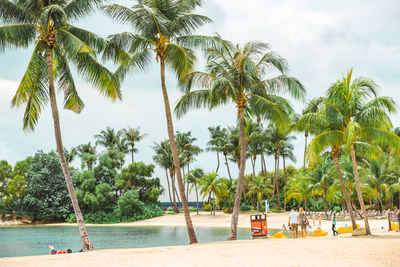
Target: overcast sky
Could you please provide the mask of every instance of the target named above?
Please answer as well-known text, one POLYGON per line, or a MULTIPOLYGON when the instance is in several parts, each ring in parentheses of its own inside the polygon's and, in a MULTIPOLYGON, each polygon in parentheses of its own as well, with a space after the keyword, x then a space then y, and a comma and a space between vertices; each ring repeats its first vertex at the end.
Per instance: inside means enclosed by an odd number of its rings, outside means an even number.
MULTIPOLYGON (((307 88, 307 99, 322 95, 330 85, 353 67, 355 76, 365 76, 373 78, 380 86, 380 95, 390 95, 399 103, 400 63, 400 2, 393 0, 372 1, 358 0, 349 1, 291 0, 205 0, 202 8, 196 12, 208 16, 215 22, 200 29, 199 33, 211 35, 217 32, 224 38, 239 44, 254 40, 259 40, 269 43, 272 49, 288 60, 290 68, 290 75, 299 79, 307 88)), ((113 103, 99 95, 96 90, 76 76, 77 87, 87 107, 78 116, 69 111, 60 110, 60 114, 64 145, 68 148, 92 141, 93 136, 108 126, 118 129, 129 126, 140 127, 148 136, 138 144, 139 152, 134 159, 152 164, 153 151, 151 145, 167 138, 167 132, 160 85, 159 68, 155 63, 151 69, 145 73, 135 73, 129 76, 122 86, 123 100, 113 103)), ((0 160, 5 159, 14 164, 41 149, 47 151, 55 148, 55 143, 51 116, 49 107, 45 110, 34 132, 24 133, 22 129, 22 121, 23 109, 10 109, 10 102, 24 73, 32 48, 25 50, 8 50, 0 55, 0 160)), ((205 110, 189 112, 184 118, 174 121, 176 131, 192 131, 192 135, 198 139, 197 144, 204 149, 209 137, 207 127, 214 125, 234 126, 236 116, 233 104, 211 112, 205 110)), ((78 22, 78 25, 105 36, 113 33, 130 30, 111 21, 99 12, 86 20, 78 22)), ((216 155, 211 153, 202 153, 193 167, 201 167, 208 172, 216 168, 216 155)), ((168 73, 167 85, 172 105, 181 94, 177 88, 174 76, 168 73)), ((297 160, 296 166, 301 166, 304 140, 299 134, 295 144, 297 160)), ((164 172, 157 167, 155 175, 161 178, 163 184, 166 188, 164 172)), ((396 114, 391 117, 395 126, 400 126, 400 116, 396 114)), ((304 104, 295 102, 293 104, 297 112, 301 112, 304 104)), ((230 162, 233 175, 237 174, 237 167, 230 162)), ((273 164, 272 158, 269 158, 267 164, 271 170, 273 164)), ((130 7, 132 1, 118 1, 130 7)), ((222 167, 221 176, 227 176, 226 171, 222 167)), ((248 161, 246 172, 250 172, 250 165, 248 161)), ((77 159, 73 165, 80 166, 77 159)), ((167 200, 166 194, 161 200, 167 200)), ((195 200, 192 193, 190 200, 195 200)))

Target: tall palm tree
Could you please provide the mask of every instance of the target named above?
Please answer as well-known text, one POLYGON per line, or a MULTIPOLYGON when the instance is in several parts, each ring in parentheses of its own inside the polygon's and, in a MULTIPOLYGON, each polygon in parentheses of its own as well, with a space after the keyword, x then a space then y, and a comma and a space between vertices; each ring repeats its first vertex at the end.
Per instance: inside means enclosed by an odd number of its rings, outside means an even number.
POLYGON ((121 80, 131 68, 146 69, 150 64, 153 51, 156 57, 156 61, 160 64, 161 85, 164 102, 168 133, 175 166, 176 174, 184 210, 185 217, 190 243, 198 243, 192 223, 186 199, 179 159, 174 137, 174 131, 168 95, 165 80, 165 70, 167 66, 177 75, 178 79, 183 77, 184 74, 192 68, 196 60, 194 53, 190 48, 206 45, 207 37, 191 35, 195 30, 204 24, 212 21, 207 17, 193 13, 196 8, 202 4, 202 0, 137 0, 135 5, 131 8, 118 5, 111 5, 103 7, 104 12, 112 18, 119 22, 126 23, 133 26, 137 34, 127 33, 118 34, 111 36, 111 40, 112 44, 109 55, 119 61, 126 62, 118 71, 121 80), (124 51, 128 52, 129 56, 127 57, 124 51))
POLYGON ((71 162, 74 160, 78 153, 77 150, 78 149, 73 147, 69 150, 65 148, 64 147, 64 152, 67 164, 73 163, 71 162))
POLYGON ((96 134, 95 137, 96 141, 96 145, 100 145, 108 149, 116 148, 119 142, 120 136, 121 138, 121 133, 110 127, 108 127, 104 130, 101 130, 100 134, 96 134))
POLYGON ((382 215, 383 207, 382 194, 384 191, 387 197, 389 193, 390 182, 395 176, 390 167, 389 157, 387 155, 383 155, 378 159, 374 159, 367 161, 366 159, 364 162, 367 171, 363 172, 363 179, 367 186, 375 191, 376 191, 379 203, 379 210, 382 215))
MULTIPOLYGON (((324 203, 323 202, 325 215, 327 216, 327 208, 326 203, 327 197, 327 193, 329 189, 332 185, 334 180, 332 170, 333 163, 330 155, 325 155, 321 162, 311 170, 308 177, 311 184, 313 188, 312 188, 314 195, 322 195, 324 203)), ((315 200, 314 203, 315 205, 315 200)))
POLYGON ((196 193, 196 197, 197 207, 196 205, 197 211, 197 215, 198 213, 199 208, 198 193, 198 186, 200 178, 204 176, 204 172, 202 169, 198 168, 191 170, 186 176, 188 183, 191 184, 189 193, 190 192, 191 192, 194 187, 196 193))
POLYGON ((175 170, 174 163, 172 157, 171 148, 169 143, 167 140, 159 143, 154 143, 153 149, 155 153, 154 157, 153 155, 153 160, 161 167, 165 169, 167 184, 168 184, 168 188, 170 201, 173 206, 176 213, 180 213, 176 203, 176 196, 175 198, 176 193, 174 177, 175 175, 175 170), (172 179, 171 180, 171 184, 170 186, 169 178, 172 179), (169 177, 168 177, 168 171, 170 175, 170 177, 169 177))
POLYGON ((341 121, 342 129, 334 132, 337 135, 341 135, 351 156, 357 194, 365 224, 366 234, 371 234, 367 215, 362 194, 357 163, 356 158, 355 145, 359 140, 378 145, 381 144, 399 151, 400 145, 400 139, 397 135, 390 131, 392 124, 388 114, 396 111, 393 99, 389 97, 378 97, 376 92, 377 86, 371 79, 364 77, 358 77, 352 81, 352 69, 348 74, 333 84, 328 91, 328 104, 331 108, 328 109, 329 117, 341 121))
POLYGON ((330 107, 329 103, 326 98, 322 98, 323 102, 318 109, 309 110, 309 112, 302 115, 296 123, 297 127, 300 125, 309 125, 306 127, 316 129, 315 136, 307 147, 307 157, 310 165, 313 166, 320 160, 320 155, 325 149, 330 147, 332 157, 340 184, 342 196, 344 197, 347 209, 349 213, 353 229, 357 228, 354 212, 351 203, 343 177, 339 162, 339 157, 341 153, 344 142, 342 135, 334 134, 338 131, 341 131, 341 122, 336 119, 328 117, 327 111, 330 107))
POLYGON ((212 172, 207 174, 200 178, 199 184, 201 188, 200 191, 203 195, 203 199, 207 197, 208 195, 213 201, 213 203, 212 210, 215 217, 215 208, 216 210, 215 204, 217 200, 217 199, 221 198, 226 191, 226 186, 218 176, 215 172, 212 172))
POLYGON ((140 127, 135 128, 131 128, 129 125, 128 128, 120 130, 122 138, 126 141, 126 144, 129 148, 130 153, 131 151, 131 156, 132 164, 134 161, 134 153, 137 153, 138 151, 136 147, 136 142, 138 142, 142 140, 147 135, 146 133, 142 134, 141 135, 140 128, 140 127))
POLYGON ((247 43, 243 46, 235 45, 228 41, 224 40, 219 36, 215 36, 213 48, 207 49, 207 61, 206 72, 192 72, 185 77, 185 86, 186 94, 179 100, 175 110, 179 118, 191 108, 207 107, 211 109, 230 102, 236 105, 239 123, 240 141, 240 153, 238 185, 231 222, 231 228, 229 236, 229 240, 235 240, 237 236, 237 227, 241 195, 243 187, 246 158, 245 112, 255 112, 263 118, 269 119, 284 118, 286 110, 291 108, 287 100, 274 93, 281 91, 289 91, 294 97, 299 98, 303 97, 305 91, 302 85, 294 78, 284 74, 287 69, 286 61, 269 50, 269 44, 257 41, 247 43), (280 76, 265 79, 265 75, 269 69, 275 69, 280 72, 280 76), (201 86, 200 90, 190 91, 194 85, 201 86))
POLYGON ((217 165, 215 173, 216 172, 217 174, 220 166, 220 160, 219 155, 220 151, 219 146, 220 141, 222 132, 221 127, 219 125, 215 127, 214 126, 208 127, 208 129, 210 133, 210 140, 208 141, 206 151, 211 151, 216 152, 217 156, 217 165))
POLYGON ((44 106, 50 102, 53 120, 56 143, 61 166, 78 223, 82 242, 83 251, 94 249, 89 240, 79 205, 77 200, 64 153, 59 116, 56 98, 56 91, 55 82, 64 94, 64 108, 77 113, 82 111, 84 105, 78 94, 69 64, 74 64, 81 75, 85 78, 104 95, 114 100, 121 98, 119 84, 111 72, 101 65, 96 58, 96 52, 100 52, 105 46, 107 42, 95 34, 70 24, 77 19, 86 17, 101 1, 79 1, 75 0, 57 1, 38 1, 30 0, 24 1, 2 0, 0 7, 0 19, 5 25, 0 28, 0 52, 9 47, 25 48, 33 44, 33 52, 22 80, 11 103, 12 107, 20 107, 26 105, 23 120, 23 130, 34 130, 44 106))
MULTIPOLYGON (((318 133, 319 129, 319 125, 312 122, 313 121, 305 120, 298 120, 298 118, 297 117, 295 124, 295 129, 298 131, 302 131, 304 132, 305 140, 305 145, 303 163, 303 167, 305 170, 306 166, 306 152, 308 144, 307 141, 309 134, 314 134, 318 133)), ((318 111, 323 103, 324 102, 324 98, 320 97, 321 98, 315 98, 310 101, 307 105, 302 114, 303 116, 310 113, 314 113, 318 111)))
POLYGON ((257 201, 257 211, 260 211, 260 206, 261 202, 265 195, 268 198, 272 193, 272 186, 269 180, 266 180, 265 177, 261 176, 256 176, 249 184, 249 189, 247 193, 248 196, 256 195, 257 201))
POLYGON ((300 172, 289 178, 287 191, 285 193, 285 200, 283 201, 287 202, 291 200, 292 199, 296 199, 298 202, 300 208, 301 203, 305 204, 304 205, 304 208, 307 212, 308 208, 307 203, 308 198, 310 198, 312 194, 312 187, 309 181, 308 177, 309 173, 305 170, 301 170, 300 172))

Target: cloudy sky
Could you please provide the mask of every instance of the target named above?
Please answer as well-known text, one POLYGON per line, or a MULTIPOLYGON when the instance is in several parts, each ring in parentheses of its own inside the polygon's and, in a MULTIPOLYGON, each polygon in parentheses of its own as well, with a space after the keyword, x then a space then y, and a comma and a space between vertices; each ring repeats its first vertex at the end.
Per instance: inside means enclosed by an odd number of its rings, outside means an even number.
MULTIPOLYGON (((392 96, 396 101, 400 102, 398 90, 400 83, 400 37, 398 29, 400 25, 400 2, 393 0, 372 1, 358 0, 349 1, 291 0, 205 0, 202 8, 196 12, 208 16, 215 22, 200 29, 199 33, 211 35, 217 32, 224 38, 237 43, 243 43, 253 40, 259 40, 270 43, 272 49, 288 60, 291 75, 299 79, 307 88, 307 99, 322 95, 330 85, 353 67, 356 76, 365 76, 373 78, 380 86, 379 94, 392 96)), ((102 97, 86 82, 76 77, 77 87, 86 105, 85 111, 78 115, 65 110, 60 113, 64 144, 68 148, 92 141, 93 136, 108 126, 118 129, 129 126, 140 127, 148 136, 138 145, 139 151, 135 159, 151 164, 153 153, 151 145, 167 138, 166 125, 161 92, 158 65, 154 65, 147 73, 135 73, 128 77, 122 86, 123 100, 114 103, 102 97)), ((53 149, 55 145, 51 115, 48 107, 41 117, 35 132, 22 132, 22 121, 23 109, 10 109, 10 101, 23 75, 30 56, 31 49, 25 50, 8 50, 0 55, 0 159, 5 159, 12 163, 34 154, 39 149, 46 151, 53 149)), ((198 139, 197 144, 204 149, 209 137, 207 127, 213 125, 231 126, 235 123, 235 116, 234 104, 211 112, 203 110, 190 112, 180 120, 175 120, 175 129, 181 131, 192 131, 192 135, 198 139)), ((84 21, 78 21, 78 25, 105 36, 113 33, 131 30, 114 23, 98 12, 84 21)), ((216 168, 215 154, 210 153, 202 153, 193 167, 200 167, 208 171, 216 168)), ((181 94, 176 86, 174 76, 169 74, 167 86, 173 104, 181 94)), ((295 165, 301 166, 304 141, 300 134, 295 142, 298 161, 295 165)), ((157 169, 155 175, 160 177, 166 187, 164 171, 157 169)), ((396 114, 391 117, 394 125, 400 126, 400 116, 396 114)), ((301 112, 304 104, 295 102, 293 104, 297 112, 301 112)), ((271 157, 266 164, 271 168, 273 163, 271 157)), ((133 1, 118 1, 129 6, 133 1)), ((237 172, 235 165, 231 163, 234 176, 237 172)), ((222 168, 221 176, 227 175, 222 168)), ((73 165, 80 166, 77 160, 73 165)), ((246 166, 250 173, 250 164, 246 166)))

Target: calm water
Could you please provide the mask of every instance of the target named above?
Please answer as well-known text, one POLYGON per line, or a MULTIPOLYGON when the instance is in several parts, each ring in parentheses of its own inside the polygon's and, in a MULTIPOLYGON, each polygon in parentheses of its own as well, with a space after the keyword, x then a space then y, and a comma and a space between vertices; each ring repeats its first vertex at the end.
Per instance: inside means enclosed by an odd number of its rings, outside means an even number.
MULTIPOLYGON (((31 226, 29 227, 0 227, 0 257, 24 256, 33 255, 43 255, 48 254, 48 247, 49 243, 59 250, 66 250, 70 248, 74 252, 81 250, 81 243, 78 228, 65 226, 31 226)), ((183 245, 188 244, 188 239, 187 232, 185 227, 87 227, 88 234, 96 250, 97 249, 122 248, 137 248, 157 246, 164 246, 183 245)), ((225 241, 227 239, 229 228, 207 228, 195 228, 199 242, 225 241)), ((244 229, 238 229, 238 239, 251 239, 250 230, 244 229)), ((269 234, 271 235, 276 231, 270 230, 269 234)))

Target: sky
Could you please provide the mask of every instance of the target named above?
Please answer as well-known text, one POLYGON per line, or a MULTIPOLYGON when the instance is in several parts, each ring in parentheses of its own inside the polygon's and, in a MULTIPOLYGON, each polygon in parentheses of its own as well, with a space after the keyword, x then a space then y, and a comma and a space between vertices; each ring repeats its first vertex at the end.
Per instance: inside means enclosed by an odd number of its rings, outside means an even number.
MULTIPOLYGON (((233 42, 243 44, 249 41, 258 40, 269 43, 273 50, 289 61, 290 75, 300 80, 307 90, 307 100, 323 95, 330 85, 353 68, 355 77, 364 76, 370 77, 380 86, 379 94, 393 97, 399 104, 400 66, 400 37, 398 29, 400 25, 400 2, 393 0, 372 1, 358 0, 349 1, 291 0, 205 0, 203 6, 195 11, 211 18, 213 23, 202 27, 197 33, 209 35, 220 34, 223 38, 233 42)), ((75 74, 77 87, 86 106, 81 115, 60 109, 60 117, 64 146, 70 148, 94 140, 94 135, 109 126, 118 129, 128 127, 140 127, 143 132, 148 134, 138 145, 139 152, 135 156, 135 160, 152 163, 153 152, 151 145, 167 138, 167 130, 160 84, 159 67, 155 63, 149 71, 133 73, 122 84, 123 99, 114 103, 98 94, 96 90, 75 74)), ((0 54, 0 160, 5 159, 12 164, 33 154, 38 150, 48 151, 56 148, 50 108, 45 109, 34 132, 23 132, 22 127, 23 109, 10 108, 10 102, 25 71, 32 50, 30 46, 27 50, 7 50, 0 54)), ((231 104, 212 111, 204 110, 192 111, 179 120, 174 118, 175 130, 192 132, 192 136, 197 138, 196 144, 204 149, 209 138, 208 126, 233 126, 236 121, 235 105, 231 104)), ((113 22, 99 12, 95 12, 90 18, 75 23, 105 37, 110 34, 133 30, 113 22)), ((207 171, 216 170, 216 155, 210 152, 200 154, 193 167, 200 167, 207 171)), ((172 108, 182 94, 177 87, 174 74, 167 72, 167 87, 172 108)), ((294 143, 297 163, 288 163, 301 167, 304 144, 304 137, 299 133, 294 143)), ((154 176, 159 178, 167 190, 164 171, 157 166, 154 176)), ((292 101, 296 112, 300 113, 304 107, 304 103, 292 101)), ((394 126, 400 126, 400 114, 391 115, 394 126)), ((132 6, 133 1, 108 1, 107 3, 120 3, 128 6, 132 6)), ((230 162, 232 175, 236 176, 238 171, 236 165, 230 162)), ((267 168, 273 169, 273 157, 267 159, 267 168)), ((227 176, 227 172, 222 165, 219 176, 227 176)), ((197 68, 202 68, 202 53, 197 53, 200 59, 197 68)), ((246 167, 246 173, 251 172, 251 166, 249 161, 246 167)), ((165 194, 160 199, 165 202, 169 197, 165 194)), ((192 193, 188 199, 194 201, 196 196, 192 193)), ((79 160, 74 161, 73 166, 80 166, 79 160)), ((62 95, 58 94, 59 103, 62 95)), ((116 68, 108 63, 111 69, 116 68)), ((129 156, 126 160, 129 164, 129 156)))

